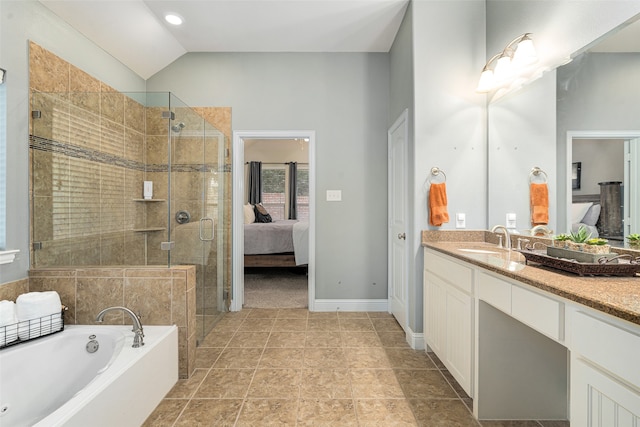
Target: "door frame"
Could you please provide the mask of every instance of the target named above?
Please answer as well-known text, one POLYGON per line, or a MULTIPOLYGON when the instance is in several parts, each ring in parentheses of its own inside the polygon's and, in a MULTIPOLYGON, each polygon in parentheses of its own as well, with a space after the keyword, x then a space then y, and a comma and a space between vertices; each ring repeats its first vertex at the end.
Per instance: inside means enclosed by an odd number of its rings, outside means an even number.
MULTIPOLYGON (((569 211, 573 198, 571 180, 573 149, 573 139, 611 139, 630 140, 640 138, 640 130, 586 130, 584 131, 568 131, 566 139, 566 157, 567 161, 565 182, 566 188, 566 228, 569 232, 572 226, 571 221, 571 216, 569 211)), ((628 188, 628 183, 623 182, 625 188, 628 188)), ((625 200, 625 207, 629 201, 625 200)))
POLYGON ((315 156, 315 131, 308 130, 290 131, 233 131, 233 166, 232 175, 233 179, 232 216, 232 240, 233 244, 232 259, 232 294, 230 311, 240 311, 244 303, 244 217, 243 209, 245 189, 244 144, 244 139, 290 139, 301 138, 308 139, 309 171, 309 252, 308 275, 308 310, 313 312, 315 303, 315 213, 316 209, 315 186, 316 179, 315 156))

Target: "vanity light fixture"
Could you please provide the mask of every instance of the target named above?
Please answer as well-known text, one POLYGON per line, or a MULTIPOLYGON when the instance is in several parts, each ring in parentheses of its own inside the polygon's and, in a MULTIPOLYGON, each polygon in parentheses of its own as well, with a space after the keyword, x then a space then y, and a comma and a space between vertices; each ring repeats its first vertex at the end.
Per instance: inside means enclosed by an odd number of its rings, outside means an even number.
POLYGON ((487 93, 492 91, 509 85, 514 81, 521 80, 529 71, 530 66, 539 60, 531 37, 531 33, 524 33, 513 40, 499 53, 490 58, 484 67, 476 91, 480 93, 487 93))
POLYGON ((165 16, 165 20, 169 23, 173 25, 178 26, 182 24, 183 22, 183 18, 176 14, 166 14, 165 16))

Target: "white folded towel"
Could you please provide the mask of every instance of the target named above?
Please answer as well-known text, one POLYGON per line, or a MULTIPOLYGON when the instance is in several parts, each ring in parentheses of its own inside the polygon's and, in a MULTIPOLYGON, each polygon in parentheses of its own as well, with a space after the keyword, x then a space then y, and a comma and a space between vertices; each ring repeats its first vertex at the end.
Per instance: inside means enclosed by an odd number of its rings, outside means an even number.
POLYGON ((16 300, 17 313, 18 319, 18 334, 21 340, 24 340, 48 334, 62 329, 61 308, 61 303, 59 295, 56 291, 46 291, 44 292, 32 292, 20 295, 16 300))
POLYGON ((3 300, 0 303, 0 346, 4 346, 18 339, 17 328, 17 321, 18 323, 16 305, 13 301, 3 300))

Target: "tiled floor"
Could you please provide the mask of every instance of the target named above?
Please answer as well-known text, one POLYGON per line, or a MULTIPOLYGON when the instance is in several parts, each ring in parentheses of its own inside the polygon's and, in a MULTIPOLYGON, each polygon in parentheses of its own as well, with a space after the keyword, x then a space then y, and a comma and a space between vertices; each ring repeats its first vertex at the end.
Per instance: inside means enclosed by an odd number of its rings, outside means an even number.
POLYGON ((332 426, 404 426, 567 427, 568 423, 524 421, 516 422, 476 422, 470 413, 471 402, 433 354, 412 350, 405 341, 404 333, 394 319, 386 313, 328 313, 310 312, 305 309, 251 309, 227 314, 215 327, 197 350, 197 370, 189 380, 180 380, 147 420, 144 426, 216 426, 332 426))

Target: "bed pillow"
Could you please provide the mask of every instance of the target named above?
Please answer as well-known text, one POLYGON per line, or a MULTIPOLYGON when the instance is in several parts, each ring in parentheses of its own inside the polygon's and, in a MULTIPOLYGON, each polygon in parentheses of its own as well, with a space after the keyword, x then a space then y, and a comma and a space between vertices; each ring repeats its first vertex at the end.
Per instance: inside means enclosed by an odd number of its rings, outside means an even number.
POLYGON ((253 206, 249 204, 245 204, 247 205, 244 205, 244 224, 250 224, 255 222, 255 214, 253 206))
POLYGON ((599 218, 601 210, 601 205, 599 204, 594 204, 589 208, 584 216, 580 222, 590 226, 595 226, 599 218))
POLYGON ((254 207, 255 215, 255 221, 261 223, 268 223, 272 222, 272 219, 270 215, 266 209, 260 204, 256 204, 254 207))
POLYGON ((571 221, 572 224, 576 223, 580 223, 593 203, 589 202, 589 203, 572 203, 571 216, 572 220, 571 221))

